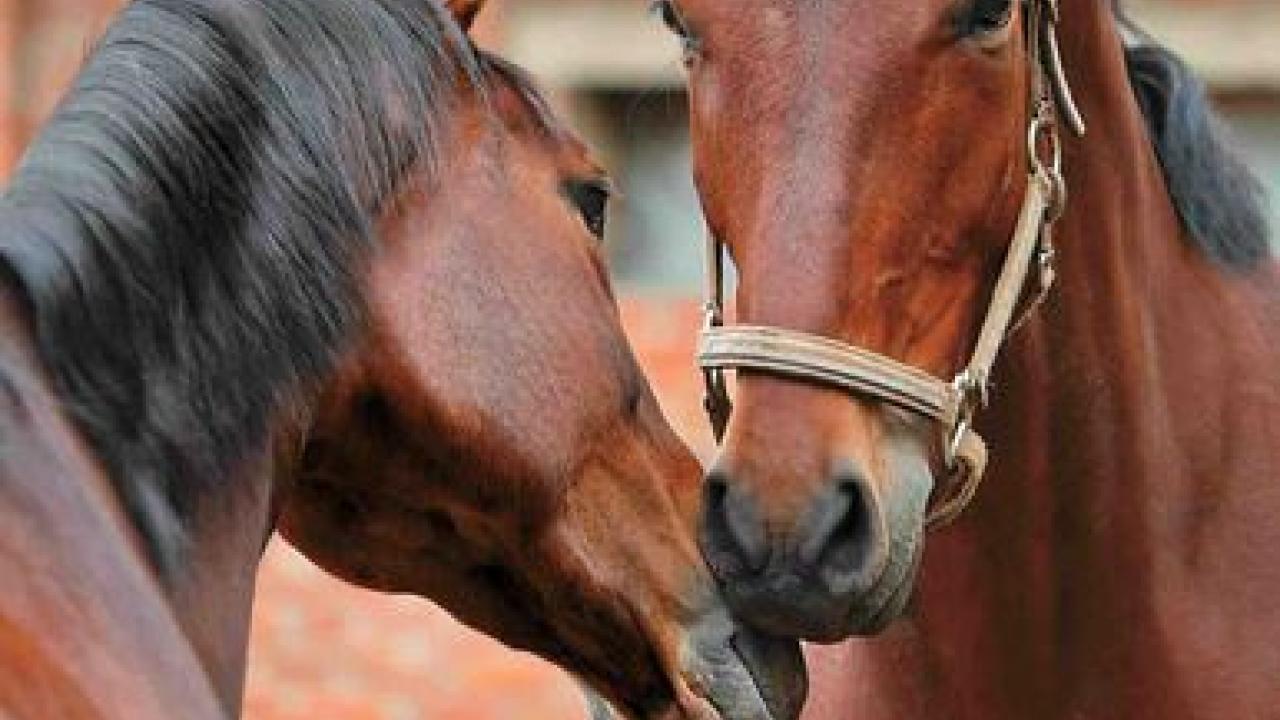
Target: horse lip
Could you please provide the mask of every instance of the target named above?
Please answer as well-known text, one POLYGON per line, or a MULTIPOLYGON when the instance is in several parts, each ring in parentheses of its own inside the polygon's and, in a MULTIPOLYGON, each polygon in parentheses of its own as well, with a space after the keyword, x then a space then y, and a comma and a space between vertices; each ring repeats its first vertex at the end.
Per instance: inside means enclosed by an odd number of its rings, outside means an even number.
POLYGON ((716 604, 700 613, 698 619, 687 625, 677 665, 671 668, 675 703, 653 717, 636 718, 618 708, 586 683, 580 681, 591 720, 733 720, 797 720, 807 694, 808 678, 799 641, 771 636, 738 625, 723 606, 716 604))
POLYGON ((798 640, 773 637, 739 626, 724 614, 716 613, 697 624, 691 633, 683 673, 690 688, 712 706, 724 720, 794 720, 798 717, 807 693, 807 675, 798 640))
POLYGON ((756 689, 768 712, 770 720, 793 720, 799 716, 807 695, 808 687, 807 671, 798 640, 772 637, 745 629, 739 631, 731 641, 731 646, 754 682, 756 689))

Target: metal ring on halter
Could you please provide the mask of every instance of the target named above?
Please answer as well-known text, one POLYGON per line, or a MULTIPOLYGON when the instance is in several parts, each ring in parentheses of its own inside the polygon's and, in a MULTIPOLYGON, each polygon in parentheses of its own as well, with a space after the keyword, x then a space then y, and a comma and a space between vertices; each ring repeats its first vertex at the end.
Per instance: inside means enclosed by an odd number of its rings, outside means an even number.
POLYGON ((974 413, 970 411, 962 414, 953 425, 944 448, 944 463, 948 472, 955 470, 960 446, 964 437, 971 428, 974 413))
POLYGON ((1065 212, 1068 201, 1068 190, 1065 179, 1061 172, 1057 170, 1051 170, 1047 176, 1051 190, 1045 214, 1044 225, 1049 226, 1057 222, 1065 212))
POLYGON ((1063 150, 1061 141, 1056 122, 1053 118, 1051 111, 1037 110, 1028 127, 1027 143, 1028 161, 1033 172, 1045 172, 1049 174, 1061 174, 1063 150), (1047 140, 1050 153, 1050 164, 1046 167, 1040 151, 1042 140, 1047 140))
POLYGON ((703 305, 703 329, 707 330, 719 327, 723 325, 722 309, 716 303, 709 301, 703 305))
POLYGON ((1029 127, 1027 140, 1028 148, 1028 158, 1033 176, 1045 178, 1049 185, 1049 197, 1045 217, 1045 224, 1051 225, 1059 219, 1065 211, 1068 191, 1062 171, 1063 147, 1058 127, 1051 114, 1047 114, 1038 110, 1029 127), (1049 162, 1047 166, 1041 155, 1042 140, 1049 150, 1049 162))
POLYGON ((961 443, 964 437, 971 429, 973 419, 977 409, 987 404, 987 389, 985 379, 974 377, 968 369, 956 375, 951 384, 955 392, 956 402, 953 416, 948 423, 949 429, 944 448, 944 462, 948 471, 954 470, 961 443))

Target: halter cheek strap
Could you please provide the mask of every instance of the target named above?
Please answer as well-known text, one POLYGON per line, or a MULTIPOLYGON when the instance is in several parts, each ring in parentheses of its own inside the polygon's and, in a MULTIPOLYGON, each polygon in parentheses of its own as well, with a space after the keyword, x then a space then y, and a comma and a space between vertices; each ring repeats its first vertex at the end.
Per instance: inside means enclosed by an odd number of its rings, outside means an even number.
POLYGON ((1041 302, 1053 283, 1052 227, 1065 206, 1066 194, 1061 172, 1061 151, 1055 123, 1055 108, 1062 113, 1073 132, 1084 133, 1084 125, 1063 75, 1054 34, 1058 0, 1026 0, 1028 47, 1038 49, 1032 53, 1032 106, 1027 141, 1029 174, 1018 220, 972 354, 960 373, 950 383, 886 356, 832 339, 780 328, 748 325, 725 326, 723 312, 723 245, 713 236, 708 242, 705 323, 697 356, 706 384, 705 404, 717 441, 722 439, 732 408, 724 375, 725 369, 744 369, 828 385, 927 417, 940 426, 942 455, 950 476, 950 491, 937 497, 926 521, 932 527, 946 524, 959 515, 975 496, 987 463, 987 447, 972 427, 975 413, 987 404, 990 374, 1003 342, 1041 302), (1019 312, 1032 266, 1037 267, 1039 283, 1019 312))

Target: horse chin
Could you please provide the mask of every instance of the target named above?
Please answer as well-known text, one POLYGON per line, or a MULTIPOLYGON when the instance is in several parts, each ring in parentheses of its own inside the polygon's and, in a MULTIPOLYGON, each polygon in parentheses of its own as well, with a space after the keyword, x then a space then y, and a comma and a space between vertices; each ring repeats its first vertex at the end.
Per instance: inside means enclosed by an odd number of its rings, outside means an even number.
POLYGON ((872 602, 860 606, 861 612, 851 612, 847 625, 840 634, 816 640, 820 642, 835 642, 851 637, 874 637, 885 630, 905 613, 914 591, 922 557, 923 543, 917 541, 910 549, 905 559, 890 563, 869 595, 872 602))

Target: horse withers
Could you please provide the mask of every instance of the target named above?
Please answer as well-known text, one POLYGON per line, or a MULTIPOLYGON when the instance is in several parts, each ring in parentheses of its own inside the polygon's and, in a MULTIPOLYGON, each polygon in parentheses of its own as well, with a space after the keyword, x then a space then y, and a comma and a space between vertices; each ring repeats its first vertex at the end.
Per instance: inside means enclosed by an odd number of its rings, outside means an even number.
MULTIPOLYGON (((729 619, 698 556, 692 529, 699 466, 665 423, 623 337, 595 238, 604 218, 608 181, 517 70, 475 49, 443 6, 424 0, 137 0, 113 24, 0 199, 1 324, 0 421, 0 714, 16 718, 221 718, 239 715, 254 578, 261 551, 277 524, 297 548, 333 572, 362 585, 434 598, 465 622, 577 673, 629 718, 794 717, 803 679, 796 645, 739 628, 729 619)), ((468 20, 478 4, 455 3, 456 18, 468 20)))
POLYGON ((739 617, 771 632, 829 642, 856 635, 884 635, 813 652, 814 717, 904 718, 1273 717, 1280 698, 1280 577, 1269 551, 1280 542, 1277 425, 1280 421, 1280 297, 1259 187, 1228 148, 1200 87, 1178 60, 1130 27, 1107 0, 862 0, 843 2, 668 0, 659 6, 686 49, 696 178, 710 228, 714 272, 723 245, 738 268, 735 318, 722 315, 715 271, 701 356, 725 442, 707 481, 702 530, 704 551, 739 617), (971 498, 973 507, 924 546, 925 519, 952 520, 971 498), (731 414, 721 372, 738 368, 731 414), (884 630, 909 607, 905 623, 884 630))

